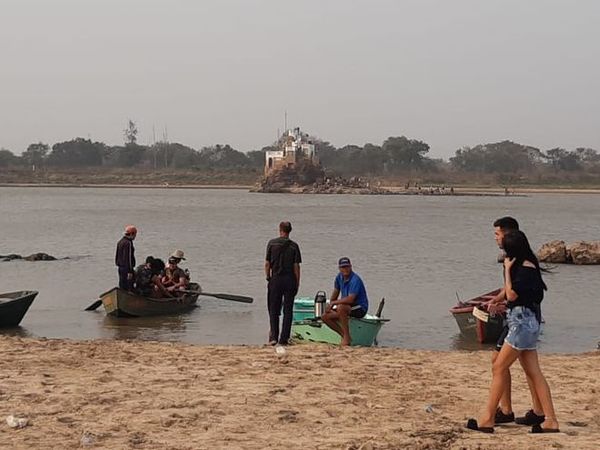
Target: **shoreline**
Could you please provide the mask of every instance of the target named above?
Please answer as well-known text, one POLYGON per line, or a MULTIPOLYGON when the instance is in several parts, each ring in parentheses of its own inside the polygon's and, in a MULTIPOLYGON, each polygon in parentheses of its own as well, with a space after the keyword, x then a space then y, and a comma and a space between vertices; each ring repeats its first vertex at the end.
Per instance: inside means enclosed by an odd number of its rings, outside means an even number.
MULTIPOLYGON (((352 449, 439 448, 491 449, 500 448, 596 448, 600 427, 600 381, 596 375, 600 351, 575 355, 541 354, 541 364, 551 386, 562 434, 531 436, 526 428, 512 424, 497 427, 494 436, 471 432, 462 428, 468 417, 476 416, 486 400, 490 377, 490 351, 421 351, 385 348, 344 348, 303 344, 288 347, 285 356, 278 356, 271 346, 212 346, 136 341, 84 341, 0 336, 0 394, 1 404, 0 446, 4 448, 78 448, 83 437, 95 448, 184 449, 209 448, 236 448, 241 449, 286 448, 352 449), (31 425, 19 430, 9 428, 3 419, 10 414, 29 419, 31 425)), ((513 373, 513 397, 515 412, 522 415, 530 405, 523 371, 515 366, 513 373)))
MULTIPOLYGON (((0 188, 18 187, 23 188, 91 188, 114 189, 212 189, 251 190, 255 185, 219 184, 184 184, 178 185, 166 184, 115 184, 73 183, 0 183, 0 188)), ((509 195, 505 195, 503 187, 480 187, 458 186, 454 188, 456 196, 475 195, 484 195, 500 197, 517 197, 529 194, 600 194, 600 188, 553 187, 514 187, 509 195)), ((452 194, 438 194, 418 193, 413 190, 405 191, 404 187, 388 186, 381 186, 382 189, 389 190, 391 194, 436 197, 452 197, 452 194)), ((302 195, 341 195, 339 194, 317 193, 300 193, 302 195)), ((352 193, 348 195, 386 195, 384 194, 357 194, 352 193)), ((299 193, 289 192, 291 194, 298 195, 299 193)))

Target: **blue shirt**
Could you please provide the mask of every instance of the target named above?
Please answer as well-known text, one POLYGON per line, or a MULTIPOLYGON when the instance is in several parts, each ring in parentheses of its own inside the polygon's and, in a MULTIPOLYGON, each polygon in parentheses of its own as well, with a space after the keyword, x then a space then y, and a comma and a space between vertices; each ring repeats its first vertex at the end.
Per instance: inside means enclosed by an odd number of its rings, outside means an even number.
POLYGON ((348 280, 344 280, 343 275, 340 273, 335 277, 334 288, 340 291, 340 298, 346 297, 352 294, 356 295, 355 301, 354 305, 360 305, 364 311, 368 311, 368 299, 365 286, 361 278, 356 273, 352 272, 348 280))

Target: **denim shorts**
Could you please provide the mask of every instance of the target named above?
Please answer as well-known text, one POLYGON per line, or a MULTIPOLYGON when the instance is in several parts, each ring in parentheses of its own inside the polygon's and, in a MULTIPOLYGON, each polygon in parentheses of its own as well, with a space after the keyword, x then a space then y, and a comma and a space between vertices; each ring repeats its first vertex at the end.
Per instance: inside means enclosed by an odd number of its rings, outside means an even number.
POLYGON ((505 339, 506 343, 515 349, 520 351, 525 350, 536 350, 538 338, 540 331, 540 324, 537 319, 535 312, 528 308, 521 306, 517 306, 507 311, 508 334, 505 339))

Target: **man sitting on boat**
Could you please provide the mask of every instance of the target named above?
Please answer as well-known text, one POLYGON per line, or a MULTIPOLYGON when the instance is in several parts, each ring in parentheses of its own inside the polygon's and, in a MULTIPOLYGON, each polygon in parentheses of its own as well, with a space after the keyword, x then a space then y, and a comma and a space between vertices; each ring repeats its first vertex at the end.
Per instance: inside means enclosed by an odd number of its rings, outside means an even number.
POLYGON ((350 317, 361 318, 367 314, 368 308, 368 299, 365 286, 360 276, 353 271, 350 259, 346 257, 343 257, 338 260, 339 273, 336 277, 334 283, 334 289, 331 295, 331 299, 326 311, 321 317, 322 321, 342 337, 341 344, 345 346, 351 344, 351 339, 349 327, 349 321, 350 317))
POLYGON ((171 293, 164 287, 161 281, 161 276, 165 268, 165 265, 163 261, 150 256, 146 258, 146 264, 137 267, 135 271, 135 291, 142 296, 157 298, 172 297, 171 293))
POLYGON ((168 258, 168 264, 165 270, 165 274, 162 278, 162 283, 169 292, 173 292, 187 289, 189 285, 189 275, 177 265, 183 260, 185 260, 184 253, 182 250, 177 250, 168 258))

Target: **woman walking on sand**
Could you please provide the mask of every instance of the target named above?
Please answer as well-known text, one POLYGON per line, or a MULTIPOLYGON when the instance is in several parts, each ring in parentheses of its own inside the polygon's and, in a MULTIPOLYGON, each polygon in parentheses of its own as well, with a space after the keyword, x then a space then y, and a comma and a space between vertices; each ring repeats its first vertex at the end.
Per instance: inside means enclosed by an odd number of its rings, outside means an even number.
POLYGON ((492 369, 492 380, 489 397, 485 411, 478 420, 468 419, 467 428, 486 433, 493 433, 495 416, 500 399, 508 381, 506 375, 510 366, 519 358, 526 375, 533 381, 535 391, 539 398, 545 417, 544 423, 532 427, 531 433, 546 433, 559 432, 559 426, 554 409, 549 386, 539 366, 537 347, 541 319, 540 306, 546 286, 542 279, 539 263, 524 233, 515 229, 506 233, 501 243, 506 255, 504 262, 506 298, 508 302, 507 318, 509 330, 504 343, 492 369))

